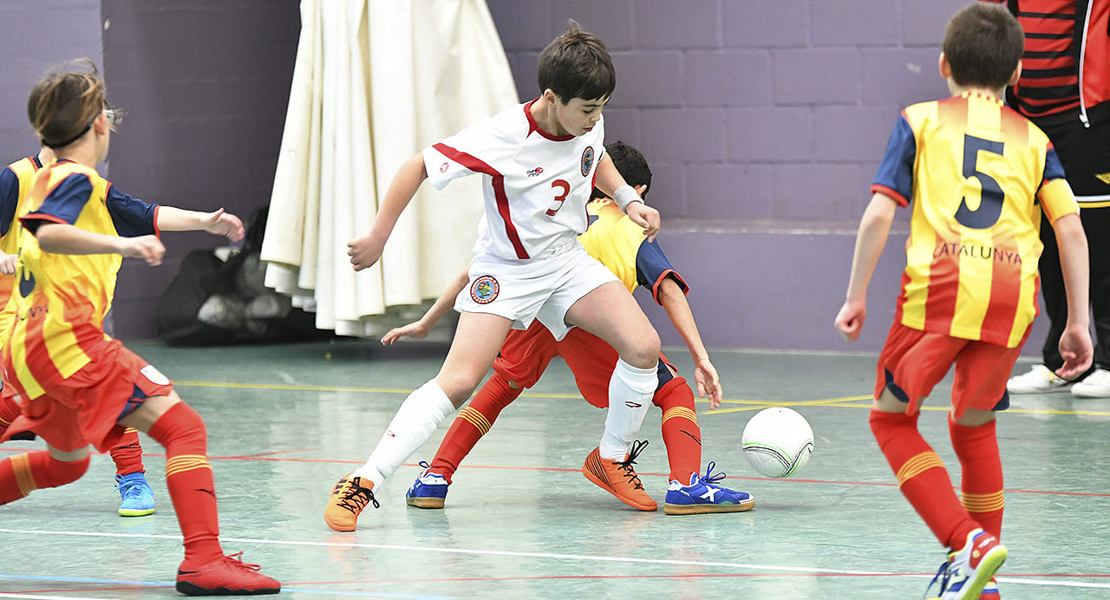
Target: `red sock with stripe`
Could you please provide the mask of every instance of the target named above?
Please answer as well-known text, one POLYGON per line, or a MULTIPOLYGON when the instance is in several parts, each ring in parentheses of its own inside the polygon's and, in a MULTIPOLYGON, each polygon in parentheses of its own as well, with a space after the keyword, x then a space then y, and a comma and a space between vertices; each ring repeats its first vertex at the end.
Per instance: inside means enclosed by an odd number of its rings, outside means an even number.
POLYGON ((898 478, 900 490, 942 544, 954 550, 959 550, 965 545, 967 534, 980 526, 968 514, 955 494, 949 474, 941 460, 920 434, 917 427, 919 413, 912 416, 899 413, 885 413, 872 410, 869 419, 871 428, 882 451, 898 478))
POLYGON ((699 473, 701 466, 701 433, 697 421, 693 392, 682 377, 676 377, 664 385, 653 397, 653 402, 663 411, 662 420, 662 436, 666 447, 670 470, 670 479, 679 481, 683 485, 689 485, 692 474, 699 473))
POLYGON ((142 449, 137 431, 132 428, 126 428, 120 444, 109 451, 110 455, 116 466, 117 475, 121 476, 145 471, 142 459, 142 449))
POLYGON ((502 410, 520 396, 523 390, 510 387, 507 381, 495 372, 470 401, 468 405, 460 410, 431 463, 431 472, 441 475, 450 483, 455 472, 461 462, 477 443, 490 429, 502 410))
POLYGON ((197 566, 221 559, 224 554, 218 540, 219 528, 213 473, 206 456, 207 435, 204 421, 198 413, 184 402, 179 402, 169 409, 150 428, 148 435, 165 447, 167 456, 166 463, 166 482, 184 538, 185 560, 197 566))
POLYGON ((20 406, 15 401, 13 396, 5 396, 0 399, 0 435, 3 435, 12 422, 16 417, 20 416, 21 412, 20 406))
POLYGON ((89 460, 87 456, 82 461, 66 462, 58 461, 51 457, 47 451, 36 451, 31 453, 20 454, 0 460, 0 505, 6 504, 27 496, 34 490, 61 486, 79 479, 88 468, 89 460))
POLYGON ((949 429, 954 449, 962 466, 962 502, 971 517, 983 526, 984 530, 1000 539, 1004 507, 1003 474, 996 436, 996 420, 978 427, 966 427, 955 422, 949 413, 949 429))

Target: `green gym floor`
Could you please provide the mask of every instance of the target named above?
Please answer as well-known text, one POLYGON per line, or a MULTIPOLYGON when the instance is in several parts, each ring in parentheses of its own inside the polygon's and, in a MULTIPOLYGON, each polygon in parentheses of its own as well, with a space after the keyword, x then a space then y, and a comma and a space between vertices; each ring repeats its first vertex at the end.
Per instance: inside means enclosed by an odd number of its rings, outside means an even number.
MULTIPOLYGON (((281 346, 185 349, 138 343, 129 346, 176 381, 178 392, 206 418, 220 504, 223 544, 284 583, 284 598, 601 598, 670 599, 749 598, 758 600, 919 598, 945 554, 900 494, 866 424, 875 357, 721 351, 714 354, 728 400, 717 412, 699 403, 705 457, 730 475, 723 485, 754 493, 757 508, 747 513, 681 516, 637 512, 590 484, 579 472, 583 459, 598 443, 605 415, 578 398, 568 369, 556 361, 545 379, 506 411, 457 474, 443 511, 406 508, 403 494, 419 471, 414 462, 431 458, 449 423, 388 482, 379 495, 382 507, 365 511, 355 533, 334 533, 323 524, 322 511, 333 483, 365 459, 406 393, 435 374, 446 349, 438 345, 384 349, 369 340, 281 346), (810 464, 790 480, 764 479, 749 468, 741 453, 740 434, 753 412, 774 404, 794 407, 812 423, 816 449, 810 464)), ((998 579, 1005 600, 1110 598, 1110 488, 1107 470, 1109 400, 1078 400, 1067 394, 1014 397, 1014 407, 1000 418, 999 433, 1007 484, 1004 536, 1011 554, 998 579)), ((110 458, 96 455, 85 478, 62 489, 41 490, 0 510, 0 598, 164 598, 176 596, 171 584, 182 555, 179 531, 164 484, 162 449, 144 436, 147 468, 159 509, 152 517, 120 518, 110 458)), ((648 491, 662 504, 667 482, 659 412, 653 408, 640 435, 651 442, 637 466, 648 491)), ((921 418, 921 428, 959 481, 958 464, 949 446, 945 415, 947 382, 938 387, 921 418)), ((40 442, 13 442, 0 447, 0 456, 42 446, 40 442)), ((689 359, 677 350, 669 354, 689 374, 689 359)))

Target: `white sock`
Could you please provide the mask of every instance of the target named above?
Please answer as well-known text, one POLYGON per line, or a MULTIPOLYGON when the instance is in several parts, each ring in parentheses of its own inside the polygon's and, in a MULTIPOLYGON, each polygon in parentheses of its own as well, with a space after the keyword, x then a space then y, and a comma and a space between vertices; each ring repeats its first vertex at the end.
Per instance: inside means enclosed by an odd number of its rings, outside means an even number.
POLYGON ((600 458, 614 460, 624 460, 636 435, 640 429, 658 383, 657 367, 644 369, 635 367, 619 359, 614 370, 609 387, 609 407, 604 431, 599 448, 600 458))
POLYGON ((455 407, 434 379, 409 394, 397 411, 386 431, 364 465, 353 472, 353 476, 368 479, 374 483, 373 490, 379 490, 385 479, 396 471, 402 464, 409 457, 432 436, 441 421, 455 411, 455 407))

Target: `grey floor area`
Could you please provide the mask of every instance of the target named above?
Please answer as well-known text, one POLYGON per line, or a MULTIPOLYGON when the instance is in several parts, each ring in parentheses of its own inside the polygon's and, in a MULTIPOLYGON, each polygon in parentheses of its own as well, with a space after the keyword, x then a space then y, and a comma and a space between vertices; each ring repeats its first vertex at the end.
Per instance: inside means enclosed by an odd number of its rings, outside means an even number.
MULTIPOLYGON (((570 372, 557 360, 544 380, 505 412, 457 474, 443 511, 406 508, 403 494, 419 471, 415 461, 431 458, 449 422, 381 490, 381 509, 367 511, 354 533, 333 533, 322 521, 323 508, 334 481, 365 460, 406 393, 436 374, 445 349, 437 345, 384 349, 370 341, 340 341, 280 346, 183 349, 142 342, 129 345, 176 381, 179 393, 207 419, 225 545, 285 583, 284 598, 638 598, 868 599, 919 598, 945 555, 902 497, 866 423, 875 357, 716 351, 713 358, 723 377, 726 402, 717 412, 698 404, 705 455, 730 475, 723 485, 754 493, 758 505, 750 513, 680 516, 635 512, 586 481, 578 470, 602 432, 604 414, 578 398, 570 372), (739 438, 747 419, 762 407, 790 405, 810 420, 817 448, 809 465, 789 481, 760 478, 744 461, 739 438)), ((1110 598, 1110 491, 1107 456, 1110 400, 1078 400, 1067 394, 1014 397, 1014 408, 1000 418, 999 432, 1007 487, 1004 538, 1012 552, 999 578, 1006 600, 1110 598)), ((172 581, 181 556, 180 535, 164 485, 162 449, 144 436, 145 459, 159 507, 155 516, 128 519, 117 517, 111 460, 97 455, 84 479, 60 489, 42 490, 0 509, 0 598, 173 598, 172 581)), ((658 409, 653 408, 641 433, 651 443, 637 466, 648 490, 662 504, 668 477, 658 409)), ((949 382, 934 391, 920 425, 958 482, 959 468, 949 444, 944 410, 949 382)), ((42 446, 19 441, 0 446, 0 457, 42 446)), ((673 350, 674 361, 688 374, 689 358, 673 350)))

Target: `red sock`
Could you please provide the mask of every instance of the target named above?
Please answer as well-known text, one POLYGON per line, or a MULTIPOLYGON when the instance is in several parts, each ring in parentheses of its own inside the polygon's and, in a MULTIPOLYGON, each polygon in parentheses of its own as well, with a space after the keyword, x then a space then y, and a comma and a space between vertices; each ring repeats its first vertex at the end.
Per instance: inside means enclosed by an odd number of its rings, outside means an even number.
POLYGON ((20 416, 21 412, 20 406, 16 403, 13 396, 5 396, 0 399, 0 434, 1 436, 16 417, 20 416))
POLYGON ((117 475, 121 476, 136 473, 145 472, 142 460, 142 449, 137 431, 132 428, 126 428, 120 444, 110 450, 110 455, 116 466, 117 475))
POLYGON ((0 506, 25 497, 34 490, 61 486, 79 479, 88 468, 89 460, 87 456, 82 461, 66 462, 58 461, 51 457, 47 451, 37 451, 20 454, 0 460, 0 506))
POLYGON ((450 483, 460 463, 473 448, 481 437, 487 433, 499 415, 502 409, 519 397, 523 390, 510 387, 504 378, 495 373, 481 388, 465 408, 460 410, 431 463, 431 471, 441 475, 450 483))
POLYGON ((662 436, 666 447, 670 470, 670 479, 679 481, 684 486, 690 483, 691 475, 699 472, 701 465, 701 433, 697 421, 693 392, 683 377, 675 377, 654 394, 653 403, 660 407, 663 412, 662 419, 662 436))
POLYGON ((202 565, 224 557, 218 540, 219 528, 213 473, 206 457, 206 427, 200 415, 183 401, 168 409, 151 427, 147 434, 166 448, 166 482, 184 538, 185 560, 195 565, 202 565))
POLYGON ((962 502, 969 515, 989 533, 1000 538, 1004 507, 1003 476, 999 450, 997 446, 995 421, 976 427, 968 427, 957 424, 949 413, 949 428, 953 446, 962 466, 962 502))
POLYGON ((954 492, 950 477, 941 460, 921 436, 917 428, 918 414, 886 413, 872 410, 869 419, 871 428, 882 451, 899 480, 900 489, 940 542, 953 550, 959 550, 964 546, 967 534, 980 526, 967 513, 954 492))

